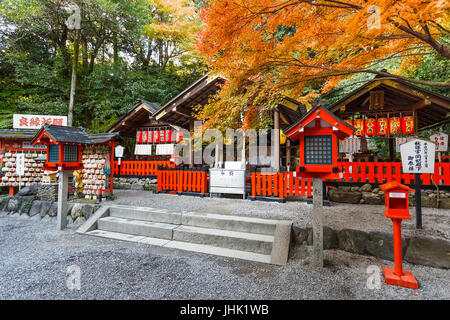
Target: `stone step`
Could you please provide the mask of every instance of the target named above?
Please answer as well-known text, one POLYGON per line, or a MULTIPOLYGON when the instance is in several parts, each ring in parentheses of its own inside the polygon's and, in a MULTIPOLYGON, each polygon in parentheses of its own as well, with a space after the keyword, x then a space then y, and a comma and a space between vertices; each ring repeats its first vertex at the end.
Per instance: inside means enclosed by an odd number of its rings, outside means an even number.
POLYGON ((270 254, 263 254, 251 252, 225 248, 202 244, 190 243, 178 241, 170 241, 165 245, 165 247, 178 249, 188 251, 221 256, 235 258, 239 259, 259 262, 264 263, 272 263, 270 254))
POLYGON ((127 234, 96 229, 96 230, 86 232, 85 234, 100 237, 117 240, 133 242, 142 243, 158 246, 163 246, 172 240, 170 240, 141 236, 127 234))
POLYGON ((189 243, 178 241, 173 241, 162 239, 132 235, 120 233, 101 230, 94 230, 84 233, 88 235, 117 240, 148 244, 158 246, 163 246, 169 248, 182 250, 201 253, 221 256, 264 263, 271 263, 271 256, 268 255, 218 247, 209 245, 189 243))
POLYGON ((272 250, 272 244, 274 240, 274 236, 242 232, 207 228, 181 225, 173 229, 173 240, 191 243, 201 244, 237 250, 270 255, 272 250))
POLYGON ((164 223, 175 224, 181 224, 181 212, 178 212, 165 209, 160 209, 144 207, 140 207, 121 205, 117 205, 109 207, 109 215, 113 217, 123 218, 128 219, 148 221, 164 223))
POLYGON ((172 240, 172 230, 178 226, 178 225, 163 223, 148 221, 127 219, 110 216, 108 217, 104 217, 98 220, 98 229, 101 230, 121 233, 139 236, 143 236, 172 240))
POLYGON ((182 215, 182 225, 193 226, 207 228, 227 230, 232 231, 252 233, 268 235, 273 235, 275 231, 276 226, 281 220, 265 219, 251 217, 227 215, 221 214, 197 212, 184 212, 182 215))
POLYGON ((266 219, 210 213, 192 212, 176 212, 165 209, 147 208, 119 205, 101 207, 95 214, 91 216, 85 224, 78 229, 77 233, 94 235, 114 239, 152 244, 199 252, 281 265, 286 264, 288 256, 292 221, 266 219))

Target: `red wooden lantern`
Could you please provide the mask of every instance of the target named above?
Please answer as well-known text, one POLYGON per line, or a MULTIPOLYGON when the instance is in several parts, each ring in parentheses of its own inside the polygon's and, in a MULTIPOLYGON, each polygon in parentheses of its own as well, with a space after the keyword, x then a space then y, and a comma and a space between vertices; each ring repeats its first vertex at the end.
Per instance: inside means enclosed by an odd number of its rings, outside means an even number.
POLYGON ((153 139, 155 138, 153 138, 154 134, 154 132, 155 131, 151 130, 148 132, 149 138, 149 143, 153 143, 153 139))
POLYGON ((393 135, 397 133, 401 130, 401 125, 400 118, 398 117, 391 117, 389 121, 389 132, 392 136, 393 135))
POLYGON ((94 141, 80 128, 46 124, 46 125, 41 128, 32 140, 32 145, 41 144, 47 145, 47 157, 45 165, 42 169, 46 170, 76 170, 83 169, 82 158, 82 145, 94 144, 94 141))
POLYGON ((414 131, 414 117, 412 116, 404 116, 402 119, 402 132, 408 134, 412 134, 414 131))
POLYGON ((137 129, 136 139, 136 143, 142 143, 142 131, 138 130, 137 129))
POLYGON ((356 119, 353 121, 353 125, 356 129, 357 130, 353 133, 357 136, 365 135, 364 134, 364 120, 362 119, 356 119))
POLYGON ((299 140, 300 148, 300 164, 297 171, 300 177, 336 178, 340 169, 337 164, 338 144, 337 142, 353 134, 355 128, 329 111, 328 109, 317 106, 311 110, 298 122, 286 130, 286 136, 293 141, 299 140))
POLYGON ((159 143, 160 141, 160 135, 159 130, 155 130, 154 133, 154 143, 159 143))
POLYGON ((171 143, 172 141, 172 130, 168 129, 170 130, 166 130, 166 139, 164 140, 168 143, 171 143))
POLYGON ((142 132, 142 143, 147 143, 148 141, 148 132, 149 131, 145 130, 143 131, 142 132))
POLYGON ((381 136, 386 135, 387 135, 388 129, 388 119, 386 118, 378 118, 377 121, 377 134, 381 136))
POLYGON ((368 118, 370 119, 365 119, 364 124, 365 122, 365 133, 367 136, 371 136, 375 135, 376 131, 376 119, 372 118, 368 118))
POLYGON ((160 130, 160 143, 164 143, 166 142, 165 137, 165 130, 160 130))

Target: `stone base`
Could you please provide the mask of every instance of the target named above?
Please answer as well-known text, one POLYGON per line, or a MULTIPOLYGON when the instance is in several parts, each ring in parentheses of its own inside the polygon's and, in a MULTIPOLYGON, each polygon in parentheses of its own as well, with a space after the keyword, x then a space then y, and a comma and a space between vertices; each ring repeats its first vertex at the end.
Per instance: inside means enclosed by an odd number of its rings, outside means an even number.
POLYGON ((418 289, 418 283, 417 281, 411 272, 407 270, 403 270, 403 275, 401 276, 396 275, 393 268, 382 267, 384 268, 382 268, 385 281, 386 283, 392 285, 398 286, 415 289, 418 289))

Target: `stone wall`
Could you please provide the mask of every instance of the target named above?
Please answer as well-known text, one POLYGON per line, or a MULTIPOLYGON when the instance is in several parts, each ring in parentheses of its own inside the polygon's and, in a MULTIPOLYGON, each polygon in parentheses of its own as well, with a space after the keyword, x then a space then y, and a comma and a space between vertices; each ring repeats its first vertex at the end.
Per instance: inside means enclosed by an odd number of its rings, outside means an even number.
MULTIPOLYGON (((373 188, 370 184, 366 184, 360 187, 356 186, 340 186, 331 188, 328 192, 328 199, 334 202, 358 204, 365 204, 384 205, 385 202, 384 197, 384 192, 379 188, 373 188)), ((446 209, 450 209, 450 191, 439 191, 439 198, 438 195, 438 191, 436 190, 422 190, 422 194, 421 198, 423 207, 429 207, 446 209)), ((415 192, 409 192, 409 202, 410 206, 415 206, 415 192)))
MULTIPOLYGON (((27 216, 35 220, 48 219, 56 219, 57 213, 57 202, 39 200, 38 201, 34 195, 26 196, 0 196, 0 211, 9 215, 16 216, 20 215, 27 216)), ((74 223, 76 226, 80 226, 101 206, 99 205, 79 203, 73 203, 69 202, 68 205, 67 220, 69 225, 74 223)))
MULTIPOLYGON (((325 225, 323 229, 324 250, 337 249, 358 254, 369 255, 392 261, 394 260, 393 245, 393 234, 375 231, 371 232, 349 229, 335 230, 325 225)), ((450 241, 435 238, 419 236, 413 236, 408 238, 402 238, 403 256, 404 260, 413 264, 425 265, 434 267, 450 269, 450 241)), ((303 245, 312 245, 312 228, 302 228, 294 226, 292 237, 292 249, 294 250, 303 245)))
POLYGON ((149 190, 154 189, 156 190, 157 179, 155 178, 130 178, 118 177, 114 177, 113 182, 114 180, 114 188, 117 189, 121 189, 142 190, 149 190))
POLYGON ((38 186, 38 190, 36 196, 37 199, 39 200, 55 202, 58 200, 58 183, 53 183, 49 184, 41 184, 38 186))

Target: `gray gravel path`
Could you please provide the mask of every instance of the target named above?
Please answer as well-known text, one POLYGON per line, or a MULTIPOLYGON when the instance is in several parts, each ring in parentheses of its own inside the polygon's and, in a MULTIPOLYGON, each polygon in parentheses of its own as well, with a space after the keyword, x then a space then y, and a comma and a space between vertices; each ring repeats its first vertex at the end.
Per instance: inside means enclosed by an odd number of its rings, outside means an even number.
POLYGON ((366 270, 369 265, 381 266, 386 265, 392 266, 391 262, 339 251, 325 250, 326 266, 322 272, 314 271, 309 264, 309 254, 306 246, 294 253, 286 266, 282 267, 182 251, 160 247, 99 238, 76 234, 74 226, 62 231, 56 231, 55 219, 36 221, 26 217, 11 217, 0 213, 0 299, 450 299, 449 271, 404 263, 405 268, 411 270, 420 283, 420 290, 415 290, 385 285, 382 280, 380 289, 366 289, 367 275, 366 270), (69 290, 66 285, 67 268, 72 265, 80 266, 81 273, 81 290, 69 290))

